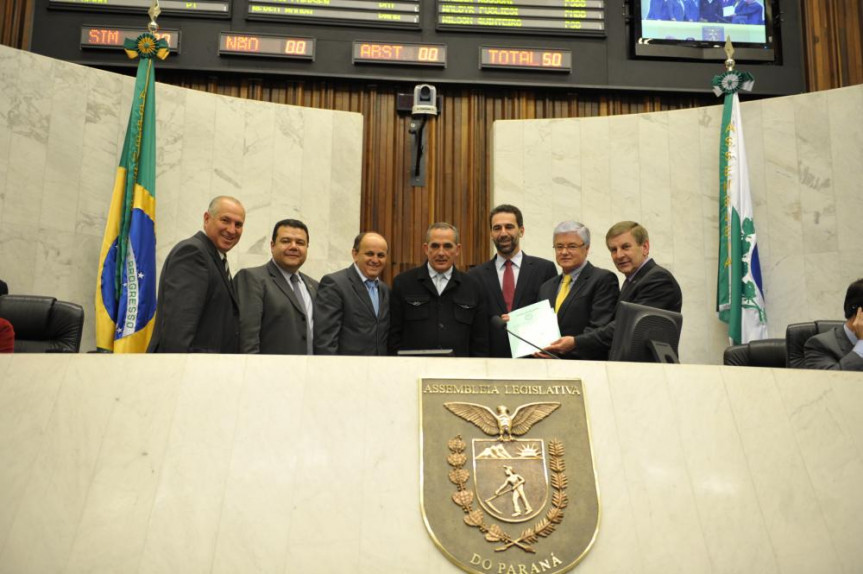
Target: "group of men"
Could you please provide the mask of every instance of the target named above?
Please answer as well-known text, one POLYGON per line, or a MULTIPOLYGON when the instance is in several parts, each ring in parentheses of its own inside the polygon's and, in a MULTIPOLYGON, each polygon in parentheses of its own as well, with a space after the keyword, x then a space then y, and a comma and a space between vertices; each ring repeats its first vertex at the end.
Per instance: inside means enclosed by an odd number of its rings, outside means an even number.
MULTIPOLYGON (((352 247, 353 264, 316 281, 300 271, 309 251, 309 230, 301 220, 285 219, 275 223, 270 243, 272 259, 264 265, 242 270, 232 277, 225 254, 240 241, 246 212, 238 199, 222 196, 213 199, 203 217, 203 230, 176 245, 166 259, 161 276, 155 328, 148 351, 336 355, 381 355, 419 352, 450 353, 456 356, 512 357, 504 324, 512 311, 545 300, 555 310, 562 336, 543 350, 571 359, 606 359, 613 339, 615 310, 619 300, 680 312, 682 303, 681 289, 670 272, 650 259, 647 229, 629 220, 613 225, 605 237, 615 267, 627 277, 620 291, 616 275, 589 262, 590 229, 574 221, 563 222, 553 231, 553 247, 560 274, 551 261, 524 253, 519 242, 526 232, 521 211, 513 205, 501 205, 490 211, 489 226, 496 253, 493 259, 465 273, 455 267, 461 248, 458 228, 446 222, 433 223, 427 230, 423 247, 427 262, 396 276, 391 289, 380 279, 389 253, 386 239, 376 232, 359 233, 352 247)), ((537 357, 550 356, 538 350, 537 357)))

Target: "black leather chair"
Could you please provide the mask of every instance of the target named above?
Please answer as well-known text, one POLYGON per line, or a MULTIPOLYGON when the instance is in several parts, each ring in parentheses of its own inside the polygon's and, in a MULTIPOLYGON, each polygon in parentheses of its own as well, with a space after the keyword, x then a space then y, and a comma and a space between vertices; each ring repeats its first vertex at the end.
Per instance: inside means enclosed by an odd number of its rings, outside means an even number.
POLYGON ((786 344, 787 366, 790 368, 804 368, 804 347, 807 340, 813 336, 831 330, 837 326, 841 326, 844 322, 840 320, 820 320, 807 322, 789 324, 786 329, 786 344))
POLYGON ((774 338, 772 339, 756 340, 746 344, 731 346, 725 349, 723 356, 723 364, 734 366, 750 366, 780 368, 786 368, 786 345, 784 339, 774 338))
POLYGON ((79 352, 84 320, 84 311, 81 305, 60 301, 52 297, 24 295, 5 295, 0 298, 0 316, 12 323, 15 333, 14 353, 79 352))

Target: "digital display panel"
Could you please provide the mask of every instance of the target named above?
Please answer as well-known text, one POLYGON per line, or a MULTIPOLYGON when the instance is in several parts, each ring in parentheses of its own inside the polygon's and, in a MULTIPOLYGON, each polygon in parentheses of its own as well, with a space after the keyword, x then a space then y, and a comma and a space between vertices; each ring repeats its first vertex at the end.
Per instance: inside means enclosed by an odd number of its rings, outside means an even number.
POLYGON ((526 48, 492 47, 480 47, 480 67, 486 69, 524 69, 555 72, 570 72, 572 68, 572 53, 567 50, 550 50, 526 48))
POLYGON ((278 57, 313 61, 315 54, 315 38, 225 32, 221 32, 219 43, 219 55, 241 55, 271 57, 278 57))
POLYGON ((250 19, 261 20, 271 19, 337 25, 373 27, 419 28, 420 22, 420 7, 419 0, 381 2, 370 0, 250 0, 248 4, 248 15, 250 19))
MULTIPOLYGON (((177 14, 229 18, 231 13, 229 0, 196 0, 192 1, 172 0, 160 0, 161 13, 166 15, 177 14)), ((146 14, 152 4, 151 0, 48 0, 50 7, 55 8, 76 9, 115 12, 129 12, 146 14)))
POLYGON ((605 0, 437 0, 437 29, 471 29, 484 32, 491 31, 526 33, 538 33, 569 35, 605 35, 605 0))
MULTIPOLYGON (((147 31, 143 29, 120 27, 87 26, 81 26, 80 48, 122 48, 126 39, 134 39, 147 31)), ((161 29, 153 35, 158 39, 165 39, 172 53, 179 53, 180 43, 180 30, 161 29)))
POLYGON ((353 46, 353 63, 390 64, 422 65, 446 67, 447 45, 367 42, 363 41, 354 41, 353 46))

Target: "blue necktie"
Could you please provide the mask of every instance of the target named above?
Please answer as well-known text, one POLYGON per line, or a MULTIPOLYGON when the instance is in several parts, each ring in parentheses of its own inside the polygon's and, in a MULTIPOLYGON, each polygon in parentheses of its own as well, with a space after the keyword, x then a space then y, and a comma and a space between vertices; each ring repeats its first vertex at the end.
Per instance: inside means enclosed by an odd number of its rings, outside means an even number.
POLYGON ((376 317, 379 313, 379 304, 378 289, 377 282, 373 280, 365 280, 365 284, 369 293, 372 303, 376 317))

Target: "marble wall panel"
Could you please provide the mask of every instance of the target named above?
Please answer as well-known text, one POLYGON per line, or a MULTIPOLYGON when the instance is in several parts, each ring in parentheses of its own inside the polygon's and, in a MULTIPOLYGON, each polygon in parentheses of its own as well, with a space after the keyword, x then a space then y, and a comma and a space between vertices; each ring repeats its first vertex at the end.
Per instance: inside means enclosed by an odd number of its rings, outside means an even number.
MULTIPOLYGON (((272 224, 286 216, 305 220, 321 248, 312 250, 306 271, 314 277, 349 264, 351 243, 359 228, 362 133, 362 116, 355 114, 247 101, 157 84, 157 269, 174 244, 201 229, 203 214, 211 198, 221 193, 235 196, 248 205, 247 233, 228 257, 233 271, 268 261, 272 224), (330 241, 339 246, 330 253, 330 241)), ((94 348, 93 303, 99 252, 131 102, 134 79, 50 59, 0 46, 0 73, 5 78, 0 87, 0 274, 13 293, 50 295, 83 305, 86 317, 82 351, 94 348)))
MULTIPOLYGON (((523 191, 537 187, 533 178, 543 176, 518 162, 518 146, 530 147, 532 157, 554 157, 556 173, 569 169, 581 175, 582 221, 592 229, 594 240, 591 261, 601 267, 613 267, 602 245, 605 230, 616 221, 630 219, 643 222, 651 234, 651 255, 676 274, 684 293, 684 330, 679 354, 685 362, 718 364, 728 343, 727 329, 715 315, 718 193, 718 155, 722 105, 697 109, 603 118, 495 122, 494 203, 510 202, 523 207, 528 202, 523 191), (569 132, 580 157, 559 153, 568 144, 560 136, 544 150, 539 149, 547 140, 530 132, 545 133, 551 124, 552 133, 564 134, 559 125, 576 124, 580 129, 569 132)), ((859 222, 863 214, 863 198, 859 188, 863 167, 859 160, 863 142, 863 86, 742 103, 742 113, 770 336, 783 337, 787 323, 838 317, 846 286, 860 275, 859 222)), ((550 231, 560 218, 547 216, 548 210, 536 208, 524 249, 537 253, 533 243, 544 228, 550 231)), ((558 199, 549 192, 543 205, 555 205, 558 199)))
POLYGON ((206 357, 178 355, 125 357, 12 355, 0 357, 0 485, 4 511, 0 516, 0 572, 43 571, 85 572, 374 572, 447 573, 456 571, 428 537, 419 508, 419 378, 582 379, 602 510, 598 535, 578 572, 853 572, 860 561, 863 512, 856 492, 863 477, 863 389, 859 375, 841 373, 813 378, 805 372, 689 365, 636 365, 587 362, 537 361, 395 358, 297 357, 289 373, 278 357, 206 357))

